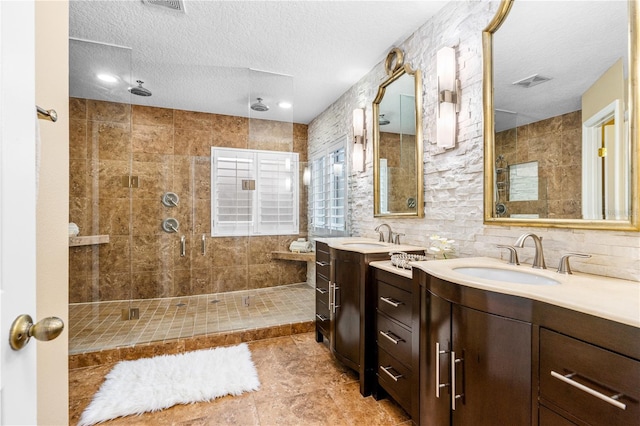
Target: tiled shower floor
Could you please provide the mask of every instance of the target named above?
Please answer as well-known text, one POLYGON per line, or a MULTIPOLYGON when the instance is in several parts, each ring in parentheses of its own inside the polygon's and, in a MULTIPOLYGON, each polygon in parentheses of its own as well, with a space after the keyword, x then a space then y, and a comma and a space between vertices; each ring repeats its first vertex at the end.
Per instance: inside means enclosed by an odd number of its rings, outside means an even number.
POLYGON ((238 331, 313 320, 315 312, 315 290, 306 283, 262 289, 161 299, 70 304, 69 309, 70 338, 69 343, 69 354, 75 354, 150 342, 167 340, 225 331, 238 331), (129 320, 122 320, 122 309, 139 308, 139 319, 129 320), (249 296, 249 306, 244 306, 244 300, 249 296))

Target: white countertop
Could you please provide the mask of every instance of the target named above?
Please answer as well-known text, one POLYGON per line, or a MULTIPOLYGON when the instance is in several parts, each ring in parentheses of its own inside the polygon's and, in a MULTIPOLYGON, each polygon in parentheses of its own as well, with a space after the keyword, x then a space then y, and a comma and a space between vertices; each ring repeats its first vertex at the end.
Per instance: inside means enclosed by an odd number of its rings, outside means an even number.
POLYGON ((410 264, 415 268, 420 269, 435 277, 458 284, 479 289, 528 298, 640 328, 640 282, 624 280, 575 272, 571 275, 559 274, 553 269, 539 270, 525 264, 517 266, 508 264, 498 259, 482 257, 414 262, 410 264), (460 267, 487 267, 528 272, 550 278, 560 282, 560 285, 544 285, 518 284, 473 277, 453 270, 460 267))
POLYGON ((412 279, 412 270, 397 267, 392 264, 390 260, 385 260, 383 261, 374 261, 369 263, 370 266, 390 272, 407 278, 412 279))
POLYGON ((379 253, 398 251, 422 251, 427 250, 423 247, 404 244, 396 244, 384 242, 380 242, 376 239, 357 237, 330 237, 324 238, 315 238, 315 241, 326 243, 331 248, 356 252, 364 254, 379 253))

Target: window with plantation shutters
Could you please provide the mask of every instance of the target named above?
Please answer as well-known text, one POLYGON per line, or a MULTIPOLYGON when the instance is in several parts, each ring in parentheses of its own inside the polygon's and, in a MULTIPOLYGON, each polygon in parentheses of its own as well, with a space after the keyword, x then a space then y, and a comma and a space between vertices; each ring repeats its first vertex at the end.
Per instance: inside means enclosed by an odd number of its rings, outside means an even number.
POLYGON ((313 158, 310 163, 311 173, 310 185, 309 206, 310 227, 315 235, 344 235, 346 231, 345 211, 346 207, 346 138, 343 138, 313 158))
POLYGON ((212 148, 211 166, 212 192, 211 200, 212 206, 212 236, 282 235, 299 233, 298 172, 298 154, 289 152, 248 150, 221 148, 212 148))

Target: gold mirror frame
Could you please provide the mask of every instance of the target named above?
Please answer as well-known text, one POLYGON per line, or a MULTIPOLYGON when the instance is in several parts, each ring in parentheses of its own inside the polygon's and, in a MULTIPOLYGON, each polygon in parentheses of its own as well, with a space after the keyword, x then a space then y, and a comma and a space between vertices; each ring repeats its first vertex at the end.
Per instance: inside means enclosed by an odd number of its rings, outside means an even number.
POLYGON ((640 224, 638 215, 639 203, 640 174, 637 169, 640 165, 640 153, 638 147, 638 125, 640 118, 638 103, 639 98, 638 83, 639 75, 638 50, 640 39, 638 32, 638 8, 635 0, 629 0, 629 76, 628 80, 629 102, 629 112, 631 164, 630 189, 631 193, 630 208, 630 221, 602 220, 560 219, 533 219, 505 218, 495 217, 494 189, 495 141, 493 83, 492 36, 500 27, 505 20, 515 0, 502 0, 496 15, 482 33, 483 56, 484 140, 484 223, 488 225, 586 229, 628 231, 640 231, 640 224))
POLYGON ((422 83, 420 70, 413 70, 409 64, 404 63, 404 53, 398 48, 394 48, 389 53, 385 61, 386 70, 389 77, 379 87, 378 92, 372 104, 373 118, 373 154, 374 190, 374 217, 424 218, 423 192, 423 150, 422 127, 422 83), (380 129, 379 118, 380 112, 379 107, 388 86, 406 74, 414 77, 415 119, 415 137, 416 207, 415 212, 409 212, 381 213, 380 208, 380 167, 379 163, 380 157, 380 129))

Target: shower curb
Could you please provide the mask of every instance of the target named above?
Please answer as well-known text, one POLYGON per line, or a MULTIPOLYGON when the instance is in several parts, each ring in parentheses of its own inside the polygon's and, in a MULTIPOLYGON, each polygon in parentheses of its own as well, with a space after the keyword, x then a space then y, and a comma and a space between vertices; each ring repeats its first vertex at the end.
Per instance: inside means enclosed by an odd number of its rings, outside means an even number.
POLYGON ((103 350, 69 355, 69 370, 114 363, 124 360, 133 360, 161 355, 174 354, 196 350, 236 344, 277 337, 288 336, 296 334, 311 332, 315 330, 315 320, 262 328, 198 335, 192 337, 145 343, 131 346, 125 346, 103 350))

